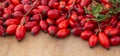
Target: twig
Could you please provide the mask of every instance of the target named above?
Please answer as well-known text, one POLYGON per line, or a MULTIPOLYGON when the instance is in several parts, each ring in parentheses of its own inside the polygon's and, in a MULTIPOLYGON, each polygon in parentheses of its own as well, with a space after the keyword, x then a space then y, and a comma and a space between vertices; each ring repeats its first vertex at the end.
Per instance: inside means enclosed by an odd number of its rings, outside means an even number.
POLYGON ((74 4, 75 6, 76 0, 74 0, 71 6, 71 7, 68 12, 68 19, 71 15, 71 13, 70 13, 73 8, 74 4))
POLYGON ((23 15, 24 20, 22 24, 20 25, 24 25, 26 22, 26 17, 32 10, 35 6, 39 0, 36 0, 32 5, 32 7, 27 11, 29 12, 25 13, 24 17, 23 15))

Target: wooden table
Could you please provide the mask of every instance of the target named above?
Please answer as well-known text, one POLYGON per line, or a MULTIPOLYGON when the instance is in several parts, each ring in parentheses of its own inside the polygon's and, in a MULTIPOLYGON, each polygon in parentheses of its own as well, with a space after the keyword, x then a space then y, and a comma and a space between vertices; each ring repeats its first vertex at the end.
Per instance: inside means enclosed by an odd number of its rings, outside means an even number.
POLYGON ((35 36, 30 35, 30 33, 28 33, 26 34, 26 38, 21 42, 17 42, 17 39, 16 41, 15 36, 11 36, 3 37, 0 38, 0 56, 120 56, 120 46, 111 47, 109 51, 105 49, 99 45, 94 48, 90 49, 92 48, 89 48, 87 41, 85 41, 81 40, 81 38, 73 36, 72 35, 64 39, 59 39, 51 37, 49 35, 42 32, 40 32, 39 35, 35 36))

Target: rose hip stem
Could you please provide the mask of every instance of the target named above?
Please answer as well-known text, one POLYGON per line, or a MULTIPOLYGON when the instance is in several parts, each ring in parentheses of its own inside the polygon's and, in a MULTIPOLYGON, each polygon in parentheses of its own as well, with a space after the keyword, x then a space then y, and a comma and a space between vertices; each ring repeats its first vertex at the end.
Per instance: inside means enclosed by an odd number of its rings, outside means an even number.
POLYGON ((39 0, 36 0, 32 5, 32 6, 28 11, 23 17, 24 17, 24 20, 22 24, 20 25, 24 25, 26 22, 26 18, 25 20, 26 17, 32 10, 35 6, 39 0))
POLYGON ((68 19, 71 15, 71 13, 70 13, 73 8, 74 4, 75 6, 76 0, 74 0, 71 6, 71 7, 68 12, 68 19))

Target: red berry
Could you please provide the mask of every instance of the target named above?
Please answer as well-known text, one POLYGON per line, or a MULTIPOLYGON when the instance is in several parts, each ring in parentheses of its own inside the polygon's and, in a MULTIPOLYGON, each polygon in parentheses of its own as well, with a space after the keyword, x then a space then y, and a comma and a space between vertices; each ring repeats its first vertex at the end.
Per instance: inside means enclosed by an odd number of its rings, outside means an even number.
POLYGON ((119 36, 115 36, 111 38, 110 39, 110 43, 112 46, 116 46, 119 45, 120 41, 120 37, 119 36))
POLYGON ((18 19, 21 19, 23 17, 23 13, 20 11, 15 11, 13 14, 14 17, 18 19))
POLYGON ((41 0, 41 5, 47 5, 49 0, 41 0))
POLYGON ((61 29, 67 29, 68 28, 68 24, 69 24, 68 20, 65 20, 63 21, 58 24, 58 28, 61 29))
POLYGON ((92 47, 96 46, 98 42, 98 37, 97 36, 93 34, 93 36, 92 34, 90 38, 89 39, 89 46, 92 47))
POLYGON ((31 30, 31 34, 36 35, 39 33, 40 29, 40 27, 38 26, 34 26, 31 30))
POLYGON ((40 10, 38 9, 33 9, 32 12, 34 14, 39 14, 40 12, 40 10))
POLYGON ((82 28, 81 27, 78 27, 74 28, 70 31, 72 32, 74 36, 79 36, 81 34, 82 30, 82 28))
POLYGON ((58 30, 56 26, 51 25, 51 26, 48 27, 48 34, 52 36, 54 36, 57 32, 58 30))
POLYGON ((46 15, 50 9, 48 6, 38 6, 38 8, 41 14, 46 15))
POLYGON ((49 25, 54 25, 54 20, 49 18, 47 18, 46 21, 48 24, 49 25))
POLYGON ((58 1, 59 0, 49 0, 48 5, 51 9, 52 8, 54 3, 58 1))
POLYGON ((65 20, 67 18, 64 16, 62 16, 58 18, 55 22, 56 26, 57 25, 61 22, 65 20))
POLYGON ((71 15, 70 19, 74 22, 78 20, 78 16, 73 14, 74 15, 71 15))
POLYGON ((10 9, 14 9, 15 6, 11 4, 7 7, 10 9))
POLYGON ((53 5, 54 10, 55 9, 58 9, 59 3, 57 2, 56 1, 53 5))
POLYGON ((89 30, 85 30, 82 32, 81 33, 80 37, 84 40, 89 40, 90 36, 94 33, 93 32, 89 30))
POLYGON ((70 33, 70 30, 66 29, 62 29, 58 31, 56 35, 58 38, 63 38, 67 37, 70 33))
POLYGON ((19 25, 16 30, 16 34, 15 32, 16 38, 19 42, 20 41, 25 37, 26 32, 26 28, 24 26, 20 25, 19 25))
POLYGON ((115 36, 119 33, 119 29, 115 28, 113 28, 109 33, 110 36, 115 36))
POLYGON ((84 28, 90 30, 94 29, 96 27, 96 23, 92 21, 89 21, 85 23, 84 28))
POLYGON ((11 15, 9 14, 3 14, 3 17, 5 20, 11 17, 11 15))
POLYGON ((13 11, 9 8, 4 8, 4 13, 9 14, 13 13, 11 12, 13 11))
POLYGON ((35 21, 31 21, 29 22, 28 22, 24 25, 26 29, 27 30, 29 31, 35 26, 39 24, 35 21))
POLYGON ((15 6, 14 11, 22 11, 23 10, 23 6, 25 5, 22 4, 18 4, 20 5, 15 6))
POLYGON ((0 36, 4 36, 5 34, 5 30, 1 24, 0 26, 0 36))
POLYGON ((16 5, 20 4, 20 0, 11 0, 12 4, 16 5))
POLYGON ((105 34, 108 35, 109 35, 110 31, 112 31, 113 27, 111 26, 107 26, 104 31, 105 34))
POLYGON ((2 19, 1 21, 0 19, 0 25, 4 24, 3 23, 2 19))
POLYGON ((10 35, 15 34, 17 26, 18 25, 9 25, 6 30, 6 33, 10 35))
POLYGON ((115 27, 116 26, 118 21, 117 22, 116 16, 112 16, 111 21, 110 19, 110 24, 115 27))
POLYGON ((33 21, 39 22, 40 20, 40 14, 34 14, 32 18, 30 19, 33 21))
POLYGON ((47 32, 48 26, 47 22, 45 20, 41 20, 39 24, 41 28, 44 32, 47 32))
POLYGON ((48 17, 52 19, 56 19, 60 17, 60 12, 57 10, 56 9, 48 11, 48 17))
POLYGON ((8 26, 13 24, 17 25, 21 22, 20 21, 19 19, 9 19, 5 21, 4 24, 4 25, 8 26))
POLYGON ((23 7, 24 12, 28 12, 26 11, 30 10, 31 6, 27 4, 26 3, 23 7))
POLYGON ((110 42, 108 38, 105 34, 106 33, 100 32, 99 32, 98 36, 100 43, 103 47, 108 49, 110 46, 110 42))
POLYGON ((83 6, 81 7, 88 6, 89 2, 90 4, 92 0, 81 0, 81 1, 80 5, 83 6))

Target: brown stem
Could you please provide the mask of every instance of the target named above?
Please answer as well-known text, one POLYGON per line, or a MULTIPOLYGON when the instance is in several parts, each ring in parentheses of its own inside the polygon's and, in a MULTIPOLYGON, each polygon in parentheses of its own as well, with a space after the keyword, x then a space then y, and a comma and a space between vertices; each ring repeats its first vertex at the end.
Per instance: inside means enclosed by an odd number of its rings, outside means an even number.
POLYGON ((68 12, 68 19, 71 15, 71 13, 70 13, 73 8, 73 7, 75 4, 76 0, 74 0, 71 6, 71 7, 68 12))
POLYGON ((39 0, 36 0, 33 4, 32 6, 24 16, 27 16, 32 10, 39 0))
POLYGON ((100 32, 101 32, 100 24, 98 22, 98 29, 96 33, 95 31, 95 35, 96 35, 100 32))
POLYGON ((30 13, 37 3, 38 2, 40 1, 38 0, 36 0, 32 5, 32 7, 27 11, 29 12, 26 12, 24 16, 23 15, 24 20, 22 24, 20 25, 24 25, 26 22, 26 16, 30 13))

